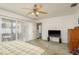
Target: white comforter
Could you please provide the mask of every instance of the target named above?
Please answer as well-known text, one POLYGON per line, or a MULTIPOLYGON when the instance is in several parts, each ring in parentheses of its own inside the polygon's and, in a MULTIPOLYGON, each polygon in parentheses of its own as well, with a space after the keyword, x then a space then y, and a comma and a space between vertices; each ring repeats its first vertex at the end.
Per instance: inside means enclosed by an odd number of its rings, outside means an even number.
POLYGON ((45 51, 41 48, 30 44, 22 41, 8 41, 6 42, 0 42, 0 55, 39 55, 44 53, 45 51))

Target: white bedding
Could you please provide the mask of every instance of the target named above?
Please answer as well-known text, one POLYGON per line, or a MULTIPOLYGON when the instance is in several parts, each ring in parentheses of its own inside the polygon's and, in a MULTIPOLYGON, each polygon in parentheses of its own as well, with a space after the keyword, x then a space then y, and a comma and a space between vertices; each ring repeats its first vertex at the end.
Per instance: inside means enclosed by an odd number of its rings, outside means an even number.
POLYGON ((8 41, 6 42, 0 42, 0 55, 39 55, 44 53, 45 51, 41 48, 30 44, 22 41, 8 41))

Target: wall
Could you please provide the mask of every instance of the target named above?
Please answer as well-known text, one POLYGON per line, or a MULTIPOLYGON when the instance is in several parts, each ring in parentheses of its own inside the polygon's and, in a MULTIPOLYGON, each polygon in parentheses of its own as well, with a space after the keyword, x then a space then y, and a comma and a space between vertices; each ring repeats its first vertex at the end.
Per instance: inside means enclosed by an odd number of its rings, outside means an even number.
POLYGON ((78 22, 79 14, 79 10, 78 10, 75 15, 77 25, 76 23, 76 26, 79 26, 78 22))
POLYGON ((2 27, 1 29, 2 25, 1 27, 2 22, 0 18, 0 42, 2 37, 1 38, 2 31, 2 27))
MULTIPOLYGON (((8 19, 17 20, 17 21, 24 21, 27 24, 25 25, 26 28, 25 28, 27 31, 26 31, 26 40, 25 41, 32 40, 32 36, 34 35, 32 34, 33 32, 32 31, 33 31, 32 26, 33 25, 32 23, 35 23, 31 21, 31 19, 22 16, 17 14, 19 14, 11 13, 12 12, 6 11, 6 10, 2 10, 2 9, 0 9, 0 20, 1 18, 8 18, 8 19), (27 33, 28 33, 28 36, 27 33), (7 17, 7 16, 9 16, 7 17), (27 28, 29 28, 27 29, 27 28)), ((0 24, 0 27, 1 27, 1 24, 0 24)), ((1 34, 1 31, 0 31, 0 34, 1 34)), ((0 39, 2 38, 0 37, 0 39)), ((0 29, 1 30, 1 28, 0 29)), ((0 22, 1 22, 1 21, 0 22)))
MULTIPOLYGON (((69 29, 74 28, 77 24, 77 20, 75 14, 74 15, 70 15, 64 16, 56 17, 45 19, 44 19, 37 21, 42 23, 42 38, 45 40, 47 40, 48 34, 48 30, 61 30, 61 35, 62 41, 63 43, 67 43, 68 41, 68 32, 67 34, 68 30, 69 29)), ((56 41, 58 42, 58 40, 53 40, 56 41)))

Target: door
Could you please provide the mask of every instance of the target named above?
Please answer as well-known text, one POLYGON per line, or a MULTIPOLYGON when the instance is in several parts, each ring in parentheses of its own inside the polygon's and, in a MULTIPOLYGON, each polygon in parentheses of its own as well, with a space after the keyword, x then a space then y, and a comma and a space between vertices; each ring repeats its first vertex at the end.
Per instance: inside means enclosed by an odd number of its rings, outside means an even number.
POLYGON ((37 23, 37 39, 42 39, 42 23, 37 23))
POLYGON ((29 36, 29 28, 27 27, 29 27, 27 22, 17 21, 17 40, 27 41, 29 36))
POLYGON ((6 40, 10 41, 11 40, 15 40, 16 38, 16 21, 8 19, 2 18, 2 26, 1 24, 2 28, 2 41, 6 41, 6 40))

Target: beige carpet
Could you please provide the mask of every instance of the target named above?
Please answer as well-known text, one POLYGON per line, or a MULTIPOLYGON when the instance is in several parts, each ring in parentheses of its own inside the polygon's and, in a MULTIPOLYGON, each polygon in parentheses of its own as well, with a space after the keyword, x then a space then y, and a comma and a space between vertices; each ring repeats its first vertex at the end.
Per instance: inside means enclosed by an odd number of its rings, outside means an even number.
POLYGON ((0 55, 40 55, 45 53, 45 51, 41 48, 37 46, 21 41, 17 40, 15 41, 10 41, 0 42, 0 55))
POLYGON ((63 44, 56 43, 58 42, 49 41, 49 42, 45 40, 37 39, 36 40, 32 40, 28 42, 34 45, 38 46, 44 49, 45 50, 47 55, 70 55, 69 51, 68 50, 67 44, 61 43, 63 44))

